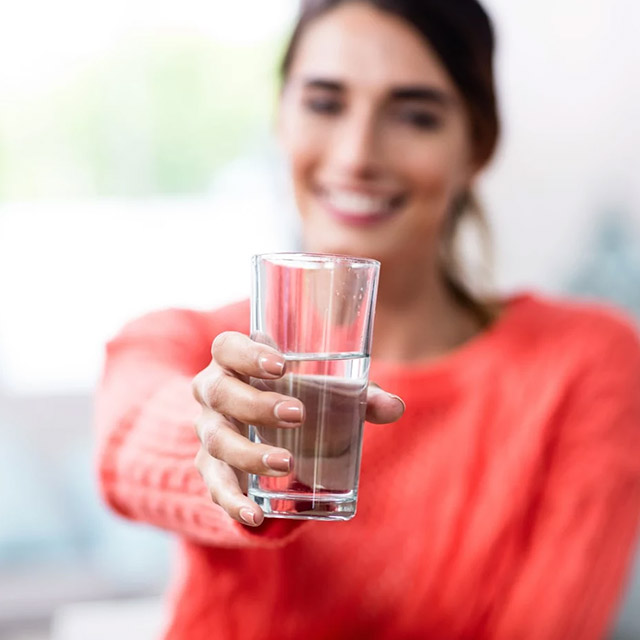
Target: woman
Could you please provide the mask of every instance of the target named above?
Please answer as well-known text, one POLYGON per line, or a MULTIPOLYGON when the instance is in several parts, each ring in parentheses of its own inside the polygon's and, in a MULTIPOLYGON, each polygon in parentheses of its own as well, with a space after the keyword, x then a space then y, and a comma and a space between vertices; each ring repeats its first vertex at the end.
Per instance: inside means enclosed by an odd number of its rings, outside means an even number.
POLYGON ((632 326, 617 314, 600 308, 521 295, 490 304, 472 295, 453 261, 452 243, 459 221, 473 211, 472 185, 492 154, 499 134, 492 71, 493 37, 488 17, 474 0, 319 0, 306 3, 284 61, 278 135, 289 162, 307 250, 367 256, 382 261, 371 374, 367 416, 369 423, 397 423, 365 429, 358 515, 347 523, 265 520, 260 508, 243 494, 247 472, 285 476, 293 463, 289 451, 250 443, 237 425, 296 426, 305 418, 300 401, 255 390, 247 384, 248 376, 274 379, 284 373, 284 360, 277 351, 248 339, 249 306, 244 302, 209 313, 181 310, 160 311, 129 324, 110 345, 97 405, 100 482, 105 499, 118 513, 178 532, 184 557, 167 638, 312 639, 405 638, 600 639, 611 621, 634 546, 640 508, 640 344, 632 326))

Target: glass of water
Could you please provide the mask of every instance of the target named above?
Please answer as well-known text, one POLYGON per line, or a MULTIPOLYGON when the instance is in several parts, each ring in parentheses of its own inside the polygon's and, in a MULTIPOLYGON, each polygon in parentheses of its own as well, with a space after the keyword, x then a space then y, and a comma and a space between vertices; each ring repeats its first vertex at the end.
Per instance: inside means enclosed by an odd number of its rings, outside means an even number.
POLYGON ((253 256, 251 339, 273 346, 285 356, 285 374, 278 380, 251 379, 251 384, 260 390, 272 391, 300 399, 305 407, 305 420, 301 426, 287 429, 249 426, 250 441, 285 448, 293 455, 292 472, 284 477, 249 476, 248 494, 263 510, 266 517, 331 520, 347 520, 355 516, 375 304, 380 265, 377 261, 329 254, 281 253, 253 256))

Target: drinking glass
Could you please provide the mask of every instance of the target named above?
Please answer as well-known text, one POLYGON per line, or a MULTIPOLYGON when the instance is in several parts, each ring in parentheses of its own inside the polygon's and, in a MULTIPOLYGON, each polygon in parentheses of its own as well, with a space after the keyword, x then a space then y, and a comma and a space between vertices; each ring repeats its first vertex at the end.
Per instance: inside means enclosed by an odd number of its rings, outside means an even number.
POLYGON ((270 428, 249 426, 250 441, 285 448, 293 455, 293 469, 286 477, 249 476, 248 494, 263 510, 266 517, 330 520, 348 520, 355 515, 356 507, 375 303, 380 265, 377 261, 330 254, 280 253, 253 256, 251 338, 280 350, 285 358, 285 374, 278 380, 251 379, 251 385, 261 390, 275 392, 300 399, 305 407, 305 420, 299 428, 270 428))

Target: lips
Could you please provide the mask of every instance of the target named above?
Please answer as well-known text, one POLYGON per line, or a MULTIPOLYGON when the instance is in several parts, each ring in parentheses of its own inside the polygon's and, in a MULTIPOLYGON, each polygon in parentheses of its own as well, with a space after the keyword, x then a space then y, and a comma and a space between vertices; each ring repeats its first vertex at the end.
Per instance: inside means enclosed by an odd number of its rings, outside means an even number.
POLYGON ((402 194, 384 195, 361 191, 342 189, 325 189, 319 191, 318 196, 327 212, 335 219, 342 223, 359 226, 379 223, 392 217, 400 208, 406 198, 402 194))

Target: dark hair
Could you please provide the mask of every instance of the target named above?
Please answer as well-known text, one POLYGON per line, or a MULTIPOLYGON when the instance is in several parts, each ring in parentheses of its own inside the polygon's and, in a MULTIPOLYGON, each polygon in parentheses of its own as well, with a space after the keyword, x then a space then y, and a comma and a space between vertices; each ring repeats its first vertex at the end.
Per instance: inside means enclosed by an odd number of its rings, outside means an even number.
MULTIPOLYGON (((474 158, 479 167, 483 165, 493 156, 499 136, 499 121, 494 81, 493 60, 495 45, 494 31, 490 19, 477 0, 357 0, 402 18, 416 29, 433 48, 463 97, 470 123, 474 158)), ((464 194, 454 203, 443 234, 440 256, 442 277, 447 288, 456 301, 474 314, 484 326, 494 317, 491 308, 477 299, 465 282, 454 249, 456 234, 460 222, 466 215, 474 216, 486 235, 486 223, 473 194, 464 194)), ((301 35, 310 22, 331 9, 356 0, 302 0, 300 13, 281 65, 281 78, 285 81, 292 63, 301 35)))

